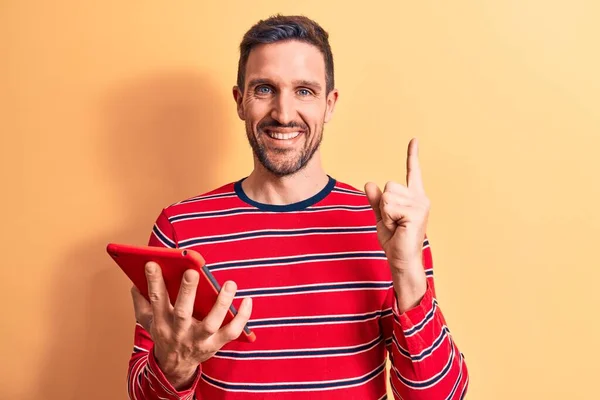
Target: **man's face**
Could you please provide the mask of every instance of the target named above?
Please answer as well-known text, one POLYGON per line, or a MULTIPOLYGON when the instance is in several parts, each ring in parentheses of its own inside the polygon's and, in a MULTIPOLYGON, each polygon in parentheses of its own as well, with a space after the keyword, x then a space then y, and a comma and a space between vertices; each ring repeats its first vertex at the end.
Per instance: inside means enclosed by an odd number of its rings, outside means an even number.
POLYGON ((234 88, 234 97, 237 103, 239 116, 245 123, 247 136, 256 157, 265 168, 276 176, 290 175, 305 167, 318 149, 322 138, 324 125, 331 117, 338 93, 334 90, 326 95, 325 63, 323 56, 315 46, 297 41, 287 41, 257 46, 251 51, 246 65, 245 88, 243 94, 238 88, 234 88))

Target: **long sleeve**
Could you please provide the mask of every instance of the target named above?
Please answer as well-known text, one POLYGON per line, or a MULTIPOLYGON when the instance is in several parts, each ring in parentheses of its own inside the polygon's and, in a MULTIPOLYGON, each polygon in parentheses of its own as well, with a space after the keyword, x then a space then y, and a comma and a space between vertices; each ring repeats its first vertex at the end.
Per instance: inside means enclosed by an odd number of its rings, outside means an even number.
POLYGON ((402 314, 399 313, 396 295, 392 286, 383 308, 392 309, 392 316, 382 319, 382 326, 386 340, 386 344, 391 363, 390 381, 395 400, 434 399, 461 399, 465 396, 468 386, 468 372, 464 357, 453 340, 450 332, 436 299, 433 277, 433 264, 429 240, 425 239, 423 249, 423 263, 427 277, 428 289, 418 305, 402 314))
MULTIPOLYGON (((133 352, 130 358, 127 379, 127 386, 129 399, 138 400, 184 400, 193 399, 200 376, 199 370, 190 390, 176 391, 163 374, 158 365, 153 354, 153 342, 150 335, 138 322, 135 326, 133 352)), ((152 231, 149 241, 149 246, 177 248, 177 242, 171 225, 163 210, 157 219, 152 231)))

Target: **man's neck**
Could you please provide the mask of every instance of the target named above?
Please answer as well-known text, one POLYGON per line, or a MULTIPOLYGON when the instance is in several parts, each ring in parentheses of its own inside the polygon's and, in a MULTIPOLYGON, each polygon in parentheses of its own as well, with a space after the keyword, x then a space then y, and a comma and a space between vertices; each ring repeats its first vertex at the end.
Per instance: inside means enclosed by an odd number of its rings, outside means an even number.
POLYGON ((296 203, 307 199, 315 195, 319 192, 327 185, 329 178, 323 169, 320 162, 319 155, 315 153, 313 157, 305 167, 294 174, 282 177, 276 176, 264 168, 259 162, 255 160, 255 167, 252 173, 242 183, 242 188, 245 194, 252 200, 260 203, 274 205, 286 205, 296 203))

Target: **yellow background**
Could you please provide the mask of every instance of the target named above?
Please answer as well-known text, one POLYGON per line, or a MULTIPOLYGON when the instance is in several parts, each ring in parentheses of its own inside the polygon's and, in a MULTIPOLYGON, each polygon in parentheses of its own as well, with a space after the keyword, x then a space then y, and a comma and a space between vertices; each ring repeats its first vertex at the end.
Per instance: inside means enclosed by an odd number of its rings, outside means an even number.
POLYGON ((332 121, 325 129, 323 161, 330 175, 361 188, 366 181, 404 180, 406 146, 411 136, 420 138, 422 169, 432 208, 428 231, 433 249, 439 301, 460 349, 465 353, 471 379, 468 399, 598 399, 599 348, 598 273, 600 138, 600 7, 595 0, 512 0, 348 2, 302 1, 300 5, 278 1, 31 1, 0 1, 0 111, 3 219, 0 338, 0 399, 125 399, 125 377, 133 336, 133 318, 128 281, 103 251, 109 240, 143 244, 161 207, 246 175, 251 170, 251 154, 230 93, 235 80, 239 40, 252 23, 273 13, 303 13, 317 20, 330 32, 340 98, 332 121))

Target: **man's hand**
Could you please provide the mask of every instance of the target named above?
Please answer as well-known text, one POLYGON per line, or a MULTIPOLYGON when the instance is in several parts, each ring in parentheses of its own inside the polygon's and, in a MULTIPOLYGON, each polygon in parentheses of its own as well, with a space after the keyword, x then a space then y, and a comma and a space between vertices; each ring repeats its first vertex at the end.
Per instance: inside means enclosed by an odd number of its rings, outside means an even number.
POLYGON ((148 302, 134 286, 132 290, 136 319, 150 334, 154 342, 154 356, 164 375, 177 391, 187 387, 193 382, 198 365, 213 356, 222 346, 238 337, 241 333, 251 314, 252 304, 250 297, 244 299, 234 319, 227 325, 221 328, 223 321, 236 293, 237 288, 235 282, 229 281, 224 284, 212 309, 203 321, 198 321, 192 317, 193 308, 199 276, 195 270, 187 270, 184 274, 178 295, 174 306, 171 305, 159 264, 149 262, 146 266, 146 273, 150 302, 148 302))
POLYGON ((418 142, 414 138, 409 142, 407 158, 407 185, 389 181, 385 186, 383 193, 376 184, 370 182, 365 185, 365 191, 376 217, 378 238, 390 265, 400 311, 403 312, 418 303, 426 290, 426 278, 422 263, 422 250, 430 208, 430 202, 425 194, 418 157, 418 142))

